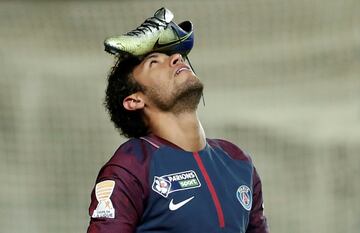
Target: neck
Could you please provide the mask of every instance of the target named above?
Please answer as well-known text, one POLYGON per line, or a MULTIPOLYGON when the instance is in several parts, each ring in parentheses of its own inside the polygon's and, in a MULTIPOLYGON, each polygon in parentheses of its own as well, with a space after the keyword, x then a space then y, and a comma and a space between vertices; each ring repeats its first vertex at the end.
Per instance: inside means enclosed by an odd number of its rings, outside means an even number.
POLYGON ((178 114, 158 112, 158 113, 148 118, 148 122, 152 133, 178 146, 184 150, 194 152, 198 151, 204 148, 206 144, 205 134, 196 112, 187 112, 178 114))

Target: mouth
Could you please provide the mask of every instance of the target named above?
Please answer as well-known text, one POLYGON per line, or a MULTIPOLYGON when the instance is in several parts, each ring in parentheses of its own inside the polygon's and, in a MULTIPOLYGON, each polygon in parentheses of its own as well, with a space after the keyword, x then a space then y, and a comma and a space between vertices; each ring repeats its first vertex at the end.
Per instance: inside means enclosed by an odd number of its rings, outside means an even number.
POLYGON ((189 66, 185 65, 182 65, 180 66, 176 69, 175 76, 178 75, 183 71, 190 71, 191 72, 192 71, 189 66))

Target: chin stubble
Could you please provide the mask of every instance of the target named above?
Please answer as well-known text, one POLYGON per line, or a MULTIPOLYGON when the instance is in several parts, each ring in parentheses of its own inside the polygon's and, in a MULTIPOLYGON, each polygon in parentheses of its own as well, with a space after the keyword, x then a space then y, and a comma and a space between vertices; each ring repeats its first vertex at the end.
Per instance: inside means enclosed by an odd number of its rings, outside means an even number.
POLYGON ((172 112, 176 114, 181 113, 194 111, 196 110, 202 96, 203 90, 203 85, 198 79, 197 82, 191 84, 183 87, 183 88, 175 90, 170 96, 169 98, 164 98, 163 94, 156 89, 147 87, 142 87, 144 88, 144 92, 151 100, 161 111, 168 112, 172 112))

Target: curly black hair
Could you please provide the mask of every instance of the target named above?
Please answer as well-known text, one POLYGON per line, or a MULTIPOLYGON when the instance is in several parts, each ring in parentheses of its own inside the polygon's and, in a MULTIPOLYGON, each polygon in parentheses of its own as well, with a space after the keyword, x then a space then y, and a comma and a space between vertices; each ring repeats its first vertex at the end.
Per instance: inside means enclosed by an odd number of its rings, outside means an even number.
POLYGON ((143 110, 138 110, 132 111, 126 110, 123 106, 123 100, 128 96, 143 89, 133 78, 132 73, 133 69, 139 64, 141 63, 141 58, 130 56, 126 58, 119 58, 108 76, 108 84, 104 104, 110 116, 111 120, 120 133, 122 135, 128 138, 145 136, 149 133, 149 129, 143 117, 143 110))

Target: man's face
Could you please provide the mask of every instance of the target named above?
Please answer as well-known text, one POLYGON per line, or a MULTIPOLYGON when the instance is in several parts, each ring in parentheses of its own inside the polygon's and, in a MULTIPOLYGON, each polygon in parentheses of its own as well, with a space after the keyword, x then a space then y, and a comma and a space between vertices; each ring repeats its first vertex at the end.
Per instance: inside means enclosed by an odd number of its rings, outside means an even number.
POLYGON ((197 110, 196 109, 202 94, 203 85, 193 72, 188 64, 186 64, 180 54, 167 55, 162 53, 151 53, 134 69, 133 74, 134 80, 143 87, 146 105, 155 107, 162 111, 178 113, 197 110))

